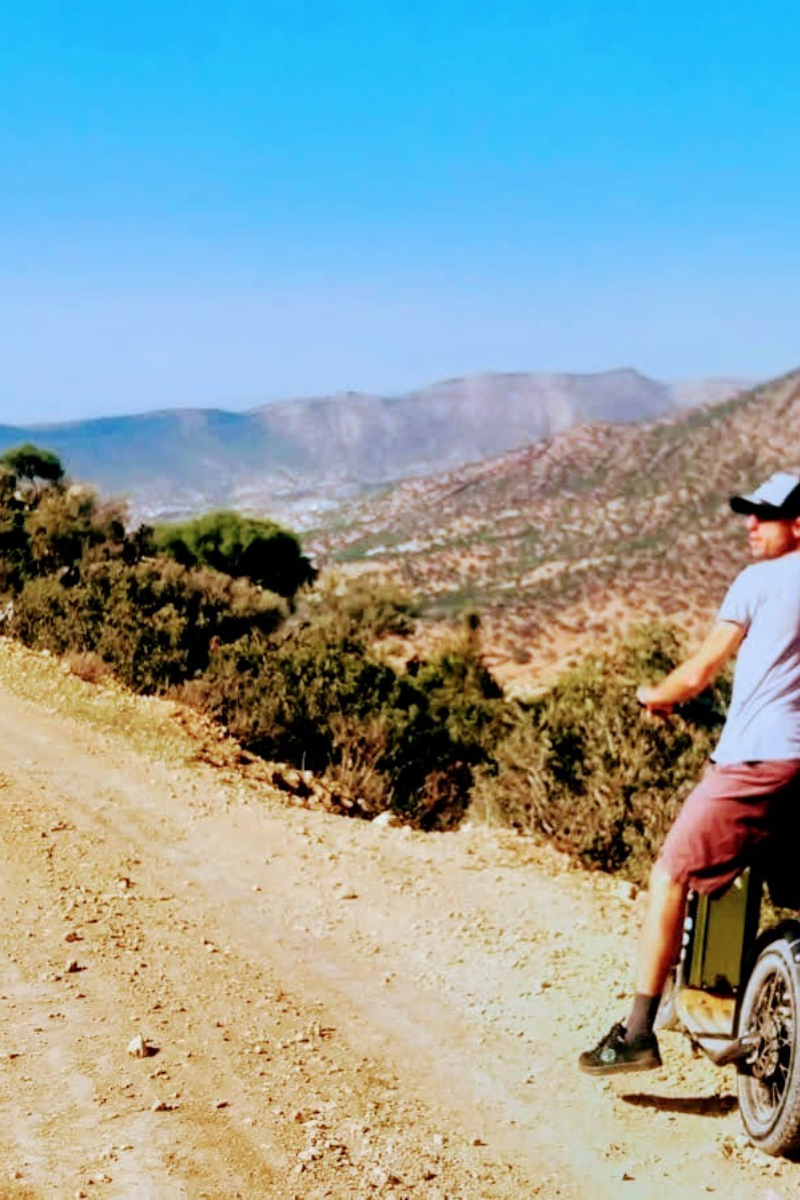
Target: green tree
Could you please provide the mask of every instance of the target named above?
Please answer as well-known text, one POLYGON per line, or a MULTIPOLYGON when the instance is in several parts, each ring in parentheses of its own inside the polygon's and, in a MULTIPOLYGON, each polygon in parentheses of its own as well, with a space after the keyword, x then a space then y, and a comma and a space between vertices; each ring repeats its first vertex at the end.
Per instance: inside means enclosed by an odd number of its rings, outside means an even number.
POLYGON ((18 481, 27 482, 32 488, 37 499, 41 483, 60 483, 64 477, 64 469, 59 458, 55 453, 39 447, 32 443, 26 443, 18 447, 8 450, 0 458, 0 466, 4 467, 14 475, 18 481))
POLYGON ((297 536, 270 521, 247 517, 231 511, 216 511, 184 523, 158 526, 155 531, 155 545, 161 551, 187 567, 203 565, 235 577, 245 577, 268 590, 286 598, 293 597, 300 587, 313 581, 317 572, 303 554, 297 536))

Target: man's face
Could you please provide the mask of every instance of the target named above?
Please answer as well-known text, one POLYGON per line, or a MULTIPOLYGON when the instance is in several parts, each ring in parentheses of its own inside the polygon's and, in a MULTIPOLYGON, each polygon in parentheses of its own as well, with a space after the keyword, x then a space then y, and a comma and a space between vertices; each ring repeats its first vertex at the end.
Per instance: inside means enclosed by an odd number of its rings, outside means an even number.
POLYGON ((773 559, 800 548, 800 519, 762 520, 752 513, 744 519, 748 535, 748 543, 751 557, 756 560, 773 559))

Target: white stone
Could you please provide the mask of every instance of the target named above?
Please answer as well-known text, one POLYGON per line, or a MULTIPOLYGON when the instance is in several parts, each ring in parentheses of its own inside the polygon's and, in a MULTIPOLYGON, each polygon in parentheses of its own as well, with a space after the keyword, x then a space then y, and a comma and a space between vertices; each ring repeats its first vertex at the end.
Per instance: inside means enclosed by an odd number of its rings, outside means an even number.
POLYGON ((141 1033, 133 1038, 128 1045, 127 1052, 131 1057, 144 1058, 149 1056, 151 1049, 141 1033))

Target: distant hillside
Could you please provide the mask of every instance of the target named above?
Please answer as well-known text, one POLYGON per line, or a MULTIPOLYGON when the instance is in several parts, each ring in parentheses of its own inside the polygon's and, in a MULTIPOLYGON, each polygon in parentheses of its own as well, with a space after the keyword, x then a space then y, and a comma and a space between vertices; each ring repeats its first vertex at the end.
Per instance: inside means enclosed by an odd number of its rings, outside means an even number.
POLYGON ((487 642, 510 664, 531 655, 538 664, 563 658, 565 650, 582 651, 615 634, 633 619, 666 617, 697 633, 712 616, 734 574, 747 560, 742 524, 729 510, 727 499, 780 468, 800 470, 800 370, 724 403, 622 428, 602 425, 572 429, 540 443, 434 478, 410 480, 350 509, 348 523, 306 539, 305 546, 323 560, 391 576, 426 600, 428 610, 439 614, 474 607, 484 612, 487 642))
POLYGON ((273 403, 244 413, 187 409, 35 427, 0 427, 0 451, 28 439, 60 454, 69 474, 95 484, 105 493, 129 496, 135 514, 144 518, 192 513, 223 504, 309 524, 327 507, 376 485, 457 467, 534 442, 587 422, 630 422, 674 412, 684 406, 718 402, 743 387, 743 381, 716 379, 666 385, 628 369, 595 374, 486 374, 447 381, 397 397, 351 394, 273 403))

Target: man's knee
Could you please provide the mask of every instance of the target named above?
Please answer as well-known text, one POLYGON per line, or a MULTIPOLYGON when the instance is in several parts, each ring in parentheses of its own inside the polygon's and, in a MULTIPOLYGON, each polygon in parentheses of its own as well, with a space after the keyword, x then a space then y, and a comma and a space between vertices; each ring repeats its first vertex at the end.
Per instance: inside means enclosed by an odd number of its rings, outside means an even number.
POLYGON ((668 889, 677 888, 681 888, 685 885, 675 877, 675 873, 662 863, 661 859, 657 858, 650 870, 649 882, 650 888, 664 888, 668 889))
POLYGON ((689 888, 683 881, 676 879, 657 861, 651 869, 649 884, 649 897, 651 905, 662 907, 670 907, 682 904, 689 888))

